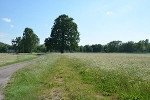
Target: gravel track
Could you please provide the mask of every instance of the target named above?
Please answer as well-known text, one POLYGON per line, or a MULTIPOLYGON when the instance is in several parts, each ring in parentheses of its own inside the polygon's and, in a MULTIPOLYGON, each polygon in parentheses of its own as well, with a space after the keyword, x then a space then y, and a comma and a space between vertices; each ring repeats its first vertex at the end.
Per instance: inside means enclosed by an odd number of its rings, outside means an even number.
POLYGON ((47 57, 43 55, 38 58, 33 60, 23 62, 10 65, 6 66, 0 67, 0 100, 3 100, 4 98, 4 96, 2 92, 3 89, 7 84, 12 74, 18 70, 26 66, 36 62, 42 59, 46 58, 47 57))

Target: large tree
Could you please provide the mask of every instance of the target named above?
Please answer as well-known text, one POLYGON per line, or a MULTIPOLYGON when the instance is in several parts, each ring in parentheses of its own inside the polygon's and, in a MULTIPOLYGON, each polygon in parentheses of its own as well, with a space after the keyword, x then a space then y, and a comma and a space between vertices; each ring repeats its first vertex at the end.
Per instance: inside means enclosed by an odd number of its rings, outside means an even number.
POLYGON ((23 52, 29 53, 27 52, 32 52, 32 51, 35 47, 36 46, 39 44, 39 38, 38 37, 31 28, 25 28, 24 32, 23 33, 23 34, 22 40, 23 52))
POLYGON ((64 51, 65 50, 70 50, 68 51, 76 50, 78 47, 78 43, 80 39, 79 37, 79 33, 77 29, 78 28, 76 23, 72 21, 74 20, 74 19, 70 17, 66 16, 68 15, 62 14, 64 15, 61 15, 57 18, 55 19, 54 24, 52 28, 50 37, 51 39, 51 44, 50 44, 53 50, 57 50, 61 52, 62 54, 64 51))

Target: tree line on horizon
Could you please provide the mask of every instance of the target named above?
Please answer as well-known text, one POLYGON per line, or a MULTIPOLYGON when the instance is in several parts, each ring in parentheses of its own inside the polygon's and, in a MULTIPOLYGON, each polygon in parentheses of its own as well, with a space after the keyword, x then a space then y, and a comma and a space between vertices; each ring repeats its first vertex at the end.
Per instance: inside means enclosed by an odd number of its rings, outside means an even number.
POLYGON ((9 50, 7 49, 12 49, 12 46, 4 43, 0 42, 0 53, 5 53, 9 50))
MULTIPOLYGON (((102 52, 105 53, 149 53, 150 51, 150 44, 149 39, 145 39, 147 40, 141 40, 138 42, 130 41, 126 42, 118 41, 112 41, 106 44, 107 45, 96 44, 90 45, 78 46, 78 49, 74 50, 75 51, 70 51, 66 50, 65 52, 86 52, 93 53, 91 52, 98 53, 102 52)), ((57 52, 59 51, 50 50, 52 51, 48 50, 47 50, 46 46, 44 44, 40 45, 36 45, 32 51, 35 52, 39 53, 42 52, 57 52)), ((10 49, 14 49, 14 46, 12 45, 10 45, 3 43, 0 42, 0 53, 5 53, 10 49)), ((21 49, 20 52, 18 52, 19 48, 21 48, 21 46, 16 48, 16 52, 20 53, 23 53, 21 49)))
POLYGON ((2 43, 0 43, 0 52, 7 52, 8 49, 12 49, 15 50, 16 53, 23 53, 42 52, 62 52, 60 53, 69 52, 104 52, 108 53, 115 52, 125 52, 129 53, 138 52, 150 52, 150 46, 149 39, 143 40, 138 41, 140 42, 129 41, 125 43, 121 41, 112 41, 108 43, 105 45, 97 44, 81 46, 78 46, 78 44, 80 40, 80 35, 78 31, 78 27, 76 23, 72 20, 75 20, 67 15, 64 14, 59 16, 54 20, 54 24, 51 29, 50 37, 47 38, 46 37, 43 45, 39 45, 39 41, 40 41, 39 37, 37 36, 31 28, 25 28, 24 32, 22 37, 17 37, 14 39, 12 39, 12 46, 6 45, 2 43))
POLYGON ((116 53, 114 52, 119 53, 144 53, 148 52, 146 53, 150 52, 150 44, 149 39, 145 39, 147 40, 140 40, 139 42, 129 41, 124 43, 124 42, 117 40, 119 41, 112 41, 106 44, 107 45, 95 44, 91 45, 79 46, 79 52, 99 52, 114 53, 112 52, 116 53))

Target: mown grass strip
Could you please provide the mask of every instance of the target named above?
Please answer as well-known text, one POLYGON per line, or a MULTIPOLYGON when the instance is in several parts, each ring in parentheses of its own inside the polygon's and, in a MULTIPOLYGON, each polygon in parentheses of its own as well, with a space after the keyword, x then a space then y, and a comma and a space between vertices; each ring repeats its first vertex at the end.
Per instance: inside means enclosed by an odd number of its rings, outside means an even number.
POLYGON ((77 69, 80 67, 84 67, 84 64, 78 61, 73 61, 75 60, 69 59, 67 58, 62 55, 60 59, 55 63, 53 69, 51 69, 51 73, 49 75, 49 85, 45 85, 45 90, 43 90, 39 92, 40 98, 40 100, 43 99, 43 100, 47 99, 54 100, 61 100, 59 99, 68 100, 109 100, 109 97, 105 96, 104 96, 98 91, 96 91, 94 86, 89 84, 86 84, 82 79, 81 75, 78 73, 81 71, 77 69))

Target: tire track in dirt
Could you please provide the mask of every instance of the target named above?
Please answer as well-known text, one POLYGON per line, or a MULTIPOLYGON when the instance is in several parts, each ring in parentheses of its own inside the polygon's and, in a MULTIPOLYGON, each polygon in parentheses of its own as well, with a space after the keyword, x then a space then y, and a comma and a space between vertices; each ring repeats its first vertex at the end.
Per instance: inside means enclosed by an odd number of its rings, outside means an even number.
POLYGON ((4 98, 4 96, 2 92, 3 89, 7 84, 12 74, 18 70, 26 66, 36 62, 42 59, 46 58, 47 57, 43 55, 41 56, 36 59, 35 59, 28 61, 23 62, 10 65, 6 66, 0 67, 0 100, 3 100, 4 98))

